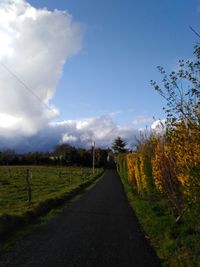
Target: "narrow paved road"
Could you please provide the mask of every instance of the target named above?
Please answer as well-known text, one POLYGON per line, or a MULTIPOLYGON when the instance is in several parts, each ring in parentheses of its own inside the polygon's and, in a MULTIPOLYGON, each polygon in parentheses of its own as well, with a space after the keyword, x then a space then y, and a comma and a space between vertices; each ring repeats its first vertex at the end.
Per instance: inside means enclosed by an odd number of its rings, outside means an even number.
POLYGON ((62 267, 74 266, 79 267, 93 267, 97 266, 108 267, 124 267, 128 266, 133 267, 159 267, 160 263, 154 252, 146 240, 130 207, 127 202, 119 176, 115 170, 108 170, 103 177, 92 190, 88 192, 79 199, 68 206, 58 215, 49 222, 21 240, 8 252, 0 257, 0 266, 9 267, 16 266, 33 267, 62 267))

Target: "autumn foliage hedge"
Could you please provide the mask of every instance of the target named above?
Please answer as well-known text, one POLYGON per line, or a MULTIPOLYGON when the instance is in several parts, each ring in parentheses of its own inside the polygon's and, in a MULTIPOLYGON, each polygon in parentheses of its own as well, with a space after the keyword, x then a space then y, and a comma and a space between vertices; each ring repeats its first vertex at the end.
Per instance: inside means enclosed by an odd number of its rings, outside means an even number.
POLYGON ((161 67, 157 67, 163 76, 162 87, 152 80, 151 82, 154 87, 166 101, 166 118, 165 123, 160 123, 160 128, 146 135, 138 141, 136 151, 125 154, 118 155, 118 170, 122 165, 122 161, 126 170, 128 179, 137 194, 153 196, 159 194, 166 198, 174 214, 179 216, 192 214, 192 220, 199 224, 198 220, 200 212, 200 45, 195 47, 193 60, 180 60, 178 70, 169 74, 161 67))
POLYGON ((167 198, 175 214, 180 215, 186 205, 190 208, 190 206, 199 205, 200 201, 200 149, 199 134, 195 131, 189 135, 187 130, 180 124, 169 136, 152 133, 151 136, 140 141, 137 146, 137 151, 121 155, 120 159, 126 167, 128 180, 139 195, 150 195, 158 193, 167 198))

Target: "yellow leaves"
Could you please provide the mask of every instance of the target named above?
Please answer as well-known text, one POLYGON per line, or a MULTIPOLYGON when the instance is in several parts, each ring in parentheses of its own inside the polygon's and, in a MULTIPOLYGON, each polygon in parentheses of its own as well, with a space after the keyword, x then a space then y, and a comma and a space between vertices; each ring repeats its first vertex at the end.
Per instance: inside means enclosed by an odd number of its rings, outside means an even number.
POLYGON ((172 150, 174 155, 177 175, 177 179, 180 181, 183 186, 183 189, 187 188, 187 194, 188 192, 192 195, 193 186, 192 184, 193 182, 191 178, 191 172, 196 166, 200 164, 200 133, 199 129, 196 125, 192 126, 190 122, 190 127, 186 126, 185 123, 181 122, 176 126, 176 129, 171 136, 170 142, 168 145, 172 155, 172 150))
POLYGON ((127 156, 127 163, 128 175, 129 183, 131 184, 135 183, 136 185, 136 179, 135 174, 134 163, 136 159, 136 155, 133 153, 128 153, 127 156))
POLYGON ((144 160, 145 162, 144 155, 142 154, 139 155, 140 161, 140 167, 141 181, 141 185, 143 190, 147 190, 148 188, 147 177, 145 173, 145 164, 144 160))
POLYGON ((164 192, 163 178, 162 171, 162 167, 161 165, 163 161, 163 150, 160 143, 158 143, 156 147, 156 150, 154 158, 152 158, 152 163, 153 177, 155 186, 160 192, 164 192))
POLYGON ((146 156, 144 152, 141 151, 136 153, 137 152, 129 153, 127 155, 127 168, 128 172, 129 182, 134 184, 137 188, 138 192, 144 191, 148 191, 149 188, 148 181, 149 178, 146 173, 146 166, 145 168, 146 160, 148 160, 144 157, 146 156))
POLYGON ((154 193, 155 189, 165 195, 172 205, 174 210, 179 213, 183 204, 189 197, 196 201, 198 195, 200 191, 200 172, 199 174, 200 166, 200 133, 198 125, 188 127, 185 122, 180 122, 176 124, 176 126, 168 131, 162 136, 154 133, 149 136, 144 138, 138 143, 136 152, 129 153, 123 156, 120 162, 126 165, 126 178, 128 175, 128 181, 136 188, 138 193, 142 194, 151 192, 154 193))
POLYGON ((140 168, 139 159, 136 153, 132 152, 133 153, 128 153, 126 157, 127 163, 127 167, 128 177, 129 183, 134 185, 139 193, 142 189, 142 185, 141 178, 140 168))
POLYGON ((187 186, 188 184, 188 182, 190 179, 189 175, 188 175, 181 173, 177 175, 177 178, 179 181, 183 186, 187 186))

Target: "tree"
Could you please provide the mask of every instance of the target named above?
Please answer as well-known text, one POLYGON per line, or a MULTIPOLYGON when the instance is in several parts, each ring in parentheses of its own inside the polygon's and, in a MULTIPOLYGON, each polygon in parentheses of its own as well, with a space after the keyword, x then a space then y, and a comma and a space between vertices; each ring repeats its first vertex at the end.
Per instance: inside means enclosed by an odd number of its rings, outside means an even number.
POLYGON ((159 66, 158 69, 163 77, 162 82, 163 86, 158 85, 155 81, 151 81, 151 83, 154 87, 157 92, 166 100, 167 104, 164 109, 166 113, 167 118, 167 122, 168 129, 173 129, 182 122, 188 129, 192 128, 200 131, 200 45, 195 46, 194 55, 195 58, 192 60, 179 60, 179 65, 177 71, 173 71, 169 74, 167 74, 164 68, 159 66))
POLYGON ((101 167, 106 165, 106 161, 108 153, 109 152, 105 149, 96 148, 95 153, 95 164, 97 167, 101 167))
POLYGON ((126 147, 126 143, 121 137, 117 137, 114 141, 112 145, 112 149, 113 149, 115 154, 120 153, 124 153, 128 150, 124 147, 126 147))
POLYGON ((200 206, 196 204, 200 201, 200 179, 199 181, 200 173, 200 104, 200 45, 196 45, 194 51, 194 55, 192 59, 188 60, 180 60, 178 68, 174 71, 168 74, 163 67, 158 67, 159 70, 163 78, 161 86, 154 81, 151 82, 155 89, 166 101, 166 107, 164 108, 166 115, 166 130, 164 135, 158 143, 153 161, 154 169, 154 180, 157 175, 158 180, 163 184, 164 190, 170 198, 175 204, 175 206, 182 207, 179 203, 181 192, 183 192, 182 197, 184 199, 184 203, 188 202, 188 207, 194 206, 196 210, 196 215, 197 217, 200 211, 200 206), (174 200, 174 195, 176 199, 174 200))

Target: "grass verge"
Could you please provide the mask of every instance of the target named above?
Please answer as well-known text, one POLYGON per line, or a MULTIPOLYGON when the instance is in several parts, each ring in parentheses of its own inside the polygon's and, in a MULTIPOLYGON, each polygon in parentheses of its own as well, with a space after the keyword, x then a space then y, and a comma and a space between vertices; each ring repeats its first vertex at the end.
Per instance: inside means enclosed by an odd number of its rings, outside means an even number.
POLYGON ((162 266, 167 267, 200 267, 200 231, 192 227, 191 219, 186 214, 178 225, 174 217, 170 211, 167 201, 161 198, 153 196, 152 198, 148 197, 147 198, 136 195, 124 175, 121 175, 121 179, 129 202, 135 213, 145 233, 148 237, 151 244, 157 253, 157 254, 162 261, 162 266))

